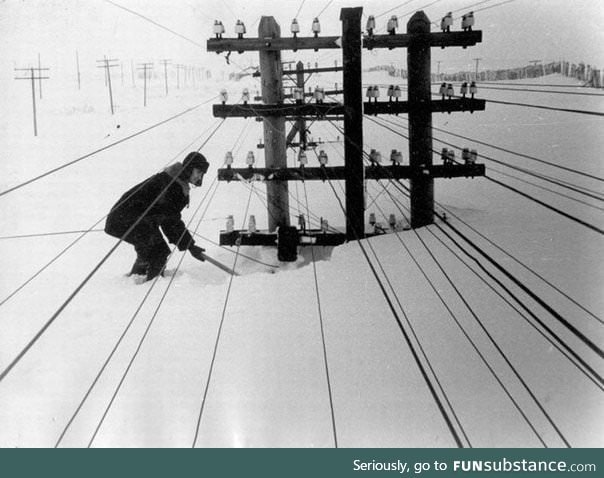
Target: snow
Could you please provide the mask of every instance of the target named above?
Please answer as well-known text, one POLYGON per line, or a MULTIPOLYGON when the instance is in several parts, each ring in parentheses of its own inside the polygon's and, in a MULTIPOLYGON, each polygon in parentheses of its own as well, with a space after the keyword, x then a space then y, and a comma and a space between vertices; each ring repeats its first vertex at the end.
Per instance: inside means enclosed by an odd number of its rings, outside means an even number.
MULTIPOLYGON (((203 187, 192 191, 192 205, 182 215, 208 254, 240 272, 237 278, 176 251, 170 258, 167 276, 141 286, 125 275, 134 259, 132 248, 124 243, 113 252, 0 384, 0 447, 53 447, 131 320, 132 324, 60 444, 67 447, 86 447, 100 423, 92 447, 334 447, 330 390, 338 447, 453 447, 454 443, 358 243, 301 252, 296 263, 278 263, 274 248, 241 247, 244 258, 214 244, 230 213, 242 228, 248 199, 261 229, 267 225, 265 205, 248 185, 220 183, 207 211, 194 214, 229 149, 240 167, 261 136, 261 125, 253 120, 229 119, 204 143, 219 121, 210 114, 217 92, 226 85, 234 99, 247 86, 253 92, 260 86, 252 77, 238 82, 223 81, 220 76, 164 94, 161 78, 153 78, 148 107, 142 107, 142 87, 115 79, 116 115, 111 115, 101 74, 91 72, 81 91, 51 59, 53 80, 46 80, 38 111, 39 136, 33 137, 29 82, 12 80, 12 65, 2 60, 0 134, 2 161, 0 192, 97 150, 102 151, 0 197, 3 221, 0 225, 0 302, 71 244, 79 240, 0 307, 0 370, 4 370, 117 243, 101 231, 105 214, 126 189, 200 146, 213 165, 203 187), (172 121, 127 140, 119 142, 195 105, 202 105, 172 121), (19 236, 89 230, 93 232, 12 238, 19 236), (140 349, 118 391, 121 379, 141 342, 140 349)), ((574 447, 602 447, 604 408, 599 389, 435 239, 444 235, 433 226, 361 241, 415 347, 414 329, 473 447, 537 447, 542 446, 464 336, 470 336, 549 447, 564 444, 535 405, 422 244, 427 245, 486 328, 574 447), (439 300, 426 275, 450 309, 439 300)), ((436 199, 449 210, 449 220, 601 347, 604 337, 600 324, 463 224, 468 223, 600 317, 604 308, 601 235, 483 179, 436 180, 436 199)), ((491 104, 483 112, 434 115, 434 126, 603 177, 601 118, 491 104)), ((292 216, 306 211, 306 188, 313 228, 322 216, 342 231, 344 216, 327 183, 290 184, 292 216)), ((484 90, 479 97, 604 112, 601 97, 484 90)), ((478 149, 482 154, 602 192, 600 182, 435 132, 435 138, 478 149)), ((604 224, 600 211, 502 176, 493 170, 504 168, 486 161, 487 173, 601 228, 604 224)), ((593 353, 505 278, 501 278, 535 314, 557 332, 600 374, 604 371, 593 353)), ((365 120, 365 146, 386 152, 397 147, 408 158, 406 141, 365 120)), ((402 214, 386 193, 369 209, 383 222, 380 212, 402 214)), ((328 124, 313 124, 313 136, 334 140, 339 133, 328 124)), ((575 85, 570 79, 555 76, 532 80, 536 84, 575 85)), ((326 146, 332 165, 342 164, 341 143, 326 146)), ((383 72, 364 75, 365 83, 393 83, 383 72)), ((338 79, 325 74, 313 76, 312 83, 331 85, 338 79)), ((71 61, 72 49, 56 52, 57 65, 71 61)), ((382 185, 368 184, 368 203, 382 190, 382 185)), ((406 135, 404 117, 394 119, 406 135)), ((262 195, 265 186, 257 182, 252 187, 262 195)), ((388 189, 407 204, 391 185, 388 189)))

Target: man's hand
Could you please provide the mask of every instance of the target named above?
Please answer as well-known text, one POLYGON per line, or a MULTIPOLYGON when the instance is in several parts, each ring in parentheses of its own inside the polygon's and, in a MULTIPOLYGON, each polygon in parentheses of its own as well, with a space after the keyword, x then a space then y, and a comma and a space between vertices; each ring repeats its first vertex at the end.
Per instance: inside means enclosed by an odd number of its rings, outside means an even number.
POLYGON ((188 249, 192 256, 201 261, 205 261, 205 258, 203 254, 205 251, 205 249, 197 246, 196 245, 192 245, 188 249))

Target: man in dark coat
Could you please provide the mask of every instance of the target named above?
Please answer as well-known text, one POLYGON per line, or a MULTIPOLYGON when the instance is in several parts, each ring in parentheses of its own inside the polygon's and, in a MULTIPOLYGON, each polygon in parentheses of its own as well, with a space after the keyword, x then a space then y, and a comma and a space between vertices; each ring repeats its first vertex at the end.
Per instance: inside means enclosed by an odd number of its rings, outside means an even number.
POLYGON ((134 246, 137 257, 130 274, 143 275, 150 280, 163 272, 169 255, 171 251, 163 237, 162 232, 171 243, 176 245, 180 251, 188 250, 195 258, 204 261, 203 248, 198 247, 181 218, 181 212, 189 203, 190 184, 200 187, 204 176, 208 169, 209 164, 205 157, 197 152, 190 152, 182 163, 175 163, 160 173, 154 175, 127 191, 112 208, 106 220, 105 231, 109 235, 120 238, 134 246))

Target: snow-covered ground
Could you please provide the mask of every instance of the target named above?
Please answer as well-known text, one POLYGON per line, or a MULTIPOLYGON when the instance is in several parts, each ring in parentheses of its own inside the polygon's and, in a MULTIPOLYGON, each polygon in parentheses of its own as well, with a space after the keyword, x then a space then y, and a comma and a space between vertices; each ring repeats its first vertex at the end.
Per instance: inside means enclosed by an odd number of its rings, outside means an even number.
MULTIPOLYGON (((142 86, 116 82, 117 113, 111 116, 101 76, 81 90, 72 82, 47 82, 38 109, 39 136, 33 138, 29 82, 12 80, 12 69, 1 77, 0 155, 2 159, 1 192, 94 151, 102 151, 0 197, 0 303, 0 371, 5 369, 110 251, 117 241, 101 232, 105 213, 126 189, 200 146, 213 165, 203 187, 192 192, 192 205, 182 214, 211 256, 233 266, 242 275, 232 279, 222 271, 177 252, 170 259, 167 276, 141 286, 125 276, 134 258, 131 246, 121 244, 60 313, 36 343, 0 383, 0 447, 53 447, 129 323, 133 322, 60 443, 63 447, 99 447, 303 447, 332 447, 373 447, 447 447, 456 446, 359 245, 353 242, 333 249, 303 250, 296 263, 278 263, 275 249, 242 247, 240 253, 214 245, 229 213, 234 215, 237 227, 245 226, 247 201, 261 228, 267 226, 262 183, 249 185, 219 183, 216 194, 194 214, 229 149, 242 167, 247 150, 254 150, 262 165, 262 152, 254 147, 263 133, 254 119, 229 119, 204 143, 219 122, 210 113, 217 92, 226 84, 235 102, 243 87, 260 88, 254 78, 236 82, 209 80, 164 95, 159 83, 151 90, 148 107, 142 108, 142 86), (196 109, 130 139, 126 138, 196 105, 196 109), (78 241, 12 297, 6 298, 81 236, 78 241)), ((414 330, 472 447, 537 447, 565 445, 478 324, 478 317, 572 447, 601 447, 604 443, 602 391, 442 245, 437 237, 451 244, 435 226, 368 239, 363 243, 387 289, 407 333, 414 330), (464 335, 469 336, 535 429, 530 427, 464 335), (435 256, 461 294, 456 292, 427 250, 435 256), (432 280, 447 308, 425 277, 432 280)), ((464 232, 600 347, 604 342, 603 325, 469 229, 465 221, 599 317, 604 309, 604 245, 601 235, 482 178, 436 180, 436 200, 450 211, 449 221, 464 232)), ((598 117, 492 104, 484 112, 434 115, 436 127, 604 178, 602 120, 598 117)), ((477 149, 479 153, 602 193, 601 182, 435 132, 434 138, 477 149)), ((478 97, 604 112, 602 97, 485 90, 478 97)), ((503 167, 486 161, 488 174, 602 229, 602 211, 498 174, 503 167)), ((527 306, 600 374, 604 371, 599 358, 532 300, 502 277, 527 306)), ((329 185, 319 182, 306 185, 310 212, 343 229, 343 214, 329 185)), ((365 146, 387 152, 396 147, 408 157, 406 140, 365 120, 365 146)), ((368 203, 382 193, 368 212, 403 217, 383 186, 406 205, 408 201, 391 185, 367 184, 368 203)), ((292 216, 306 211, 305 185, 290 184, 292 216)), ((339 134, 328 122, 312 125, 313 137, 334 141, 339 134)), ((332 165, 342 164, 342 143, 325 145, 332 165)), ((394 81, 383 73, 365 74, 364 83, 388 84, 394 81)), ((567 78, 545 76, 531 83, 575 85, 567 78)), ((338 79, 324 74, 310 81, 330 87, 338 79)), ((406 119, 391 118, 405 135, 406 119)), ((598 207, 600 202, 561 190, 598 207)))

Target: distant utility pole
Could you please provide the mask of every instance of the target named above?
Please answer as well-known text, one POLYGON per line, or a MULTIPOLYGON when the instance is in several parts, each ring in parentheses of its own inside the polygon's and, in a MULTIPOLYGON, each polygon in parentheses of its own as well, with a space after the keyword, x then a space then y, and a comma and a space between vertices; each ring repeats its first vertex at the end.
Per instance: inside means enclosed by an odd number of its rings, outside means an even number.
POLYGON ((76 51, 76 68, 77 72, 78 90, 82 89, 81 88, 81 76, 80 72, 79 55, 77 49, 76 51))
MULTIPOLYGON (((40 78, 38 83, 39 85, 39 98, 42 99, 42 79, 40 78)), ((38 55, 38 70, 41 70, 41 57, 39 52, 38 55)))
POLYGON ((153 67, 153 63, 143 63, 139 65, 139 70, 143 70, 144 82, 144 105, 146 108, 147 102, 147 71, 151 71, 153 67))
POLYGON ((437 63, 437 78, 439 82, 440 80, 440 65, 442 62, 443 61, 439 61, 435 62, 437 63))
MULTIPOLYGON (((177 88, 180 88, 180 70, 186 68, 185 65, 181 64, 177 64, 176 66, 177 70, 177 88)), ((185 80, 185 85, 186 83, 186 78, 185 80)))
POLYGON ((481 58, 476 58, 472 59, 476 62, 475 71, 475 80, 478 81, 479 61, 480 63, 481 58))
POLYGON ((165 91, 165 95, 168 96, 168 82, 167 69, 167 65, 170 64, 171 60, 169 59, 164 59, 160 60, 161 63, 164 67, 164 75, 165 91))
POLYGON ((135 75, 134 70, 135 72, 133 60, 131 60, 131 70, 132 82, 132 86, 134 87, 136 86, 135 81, 135 75))
POLYGON ((109 59, 105 56, 103 60, 97 60, 97 63, 102 63, 99 65, 97 65, 97 68, 105 68, 105 75, 108 87, 111 113, 113 116, 114 112, 114 106, 112 94, 112 87, 111 80, 110 69, 117 66, 118 59, 109 59))
POLYGON ((35 82, 36 80, 49 79, 49 77, 42 76, 41 72, 50 70, 48 68, 44 68, 40 67, 36 68, 30 67, 32 68, 15 68, 15 71, 23 71, 28 73, 28 76, 19 76, 14 79, 21 80, 31 80, 32 96, 33 114, 34 136, 37 136, 37 122, 35 82))

